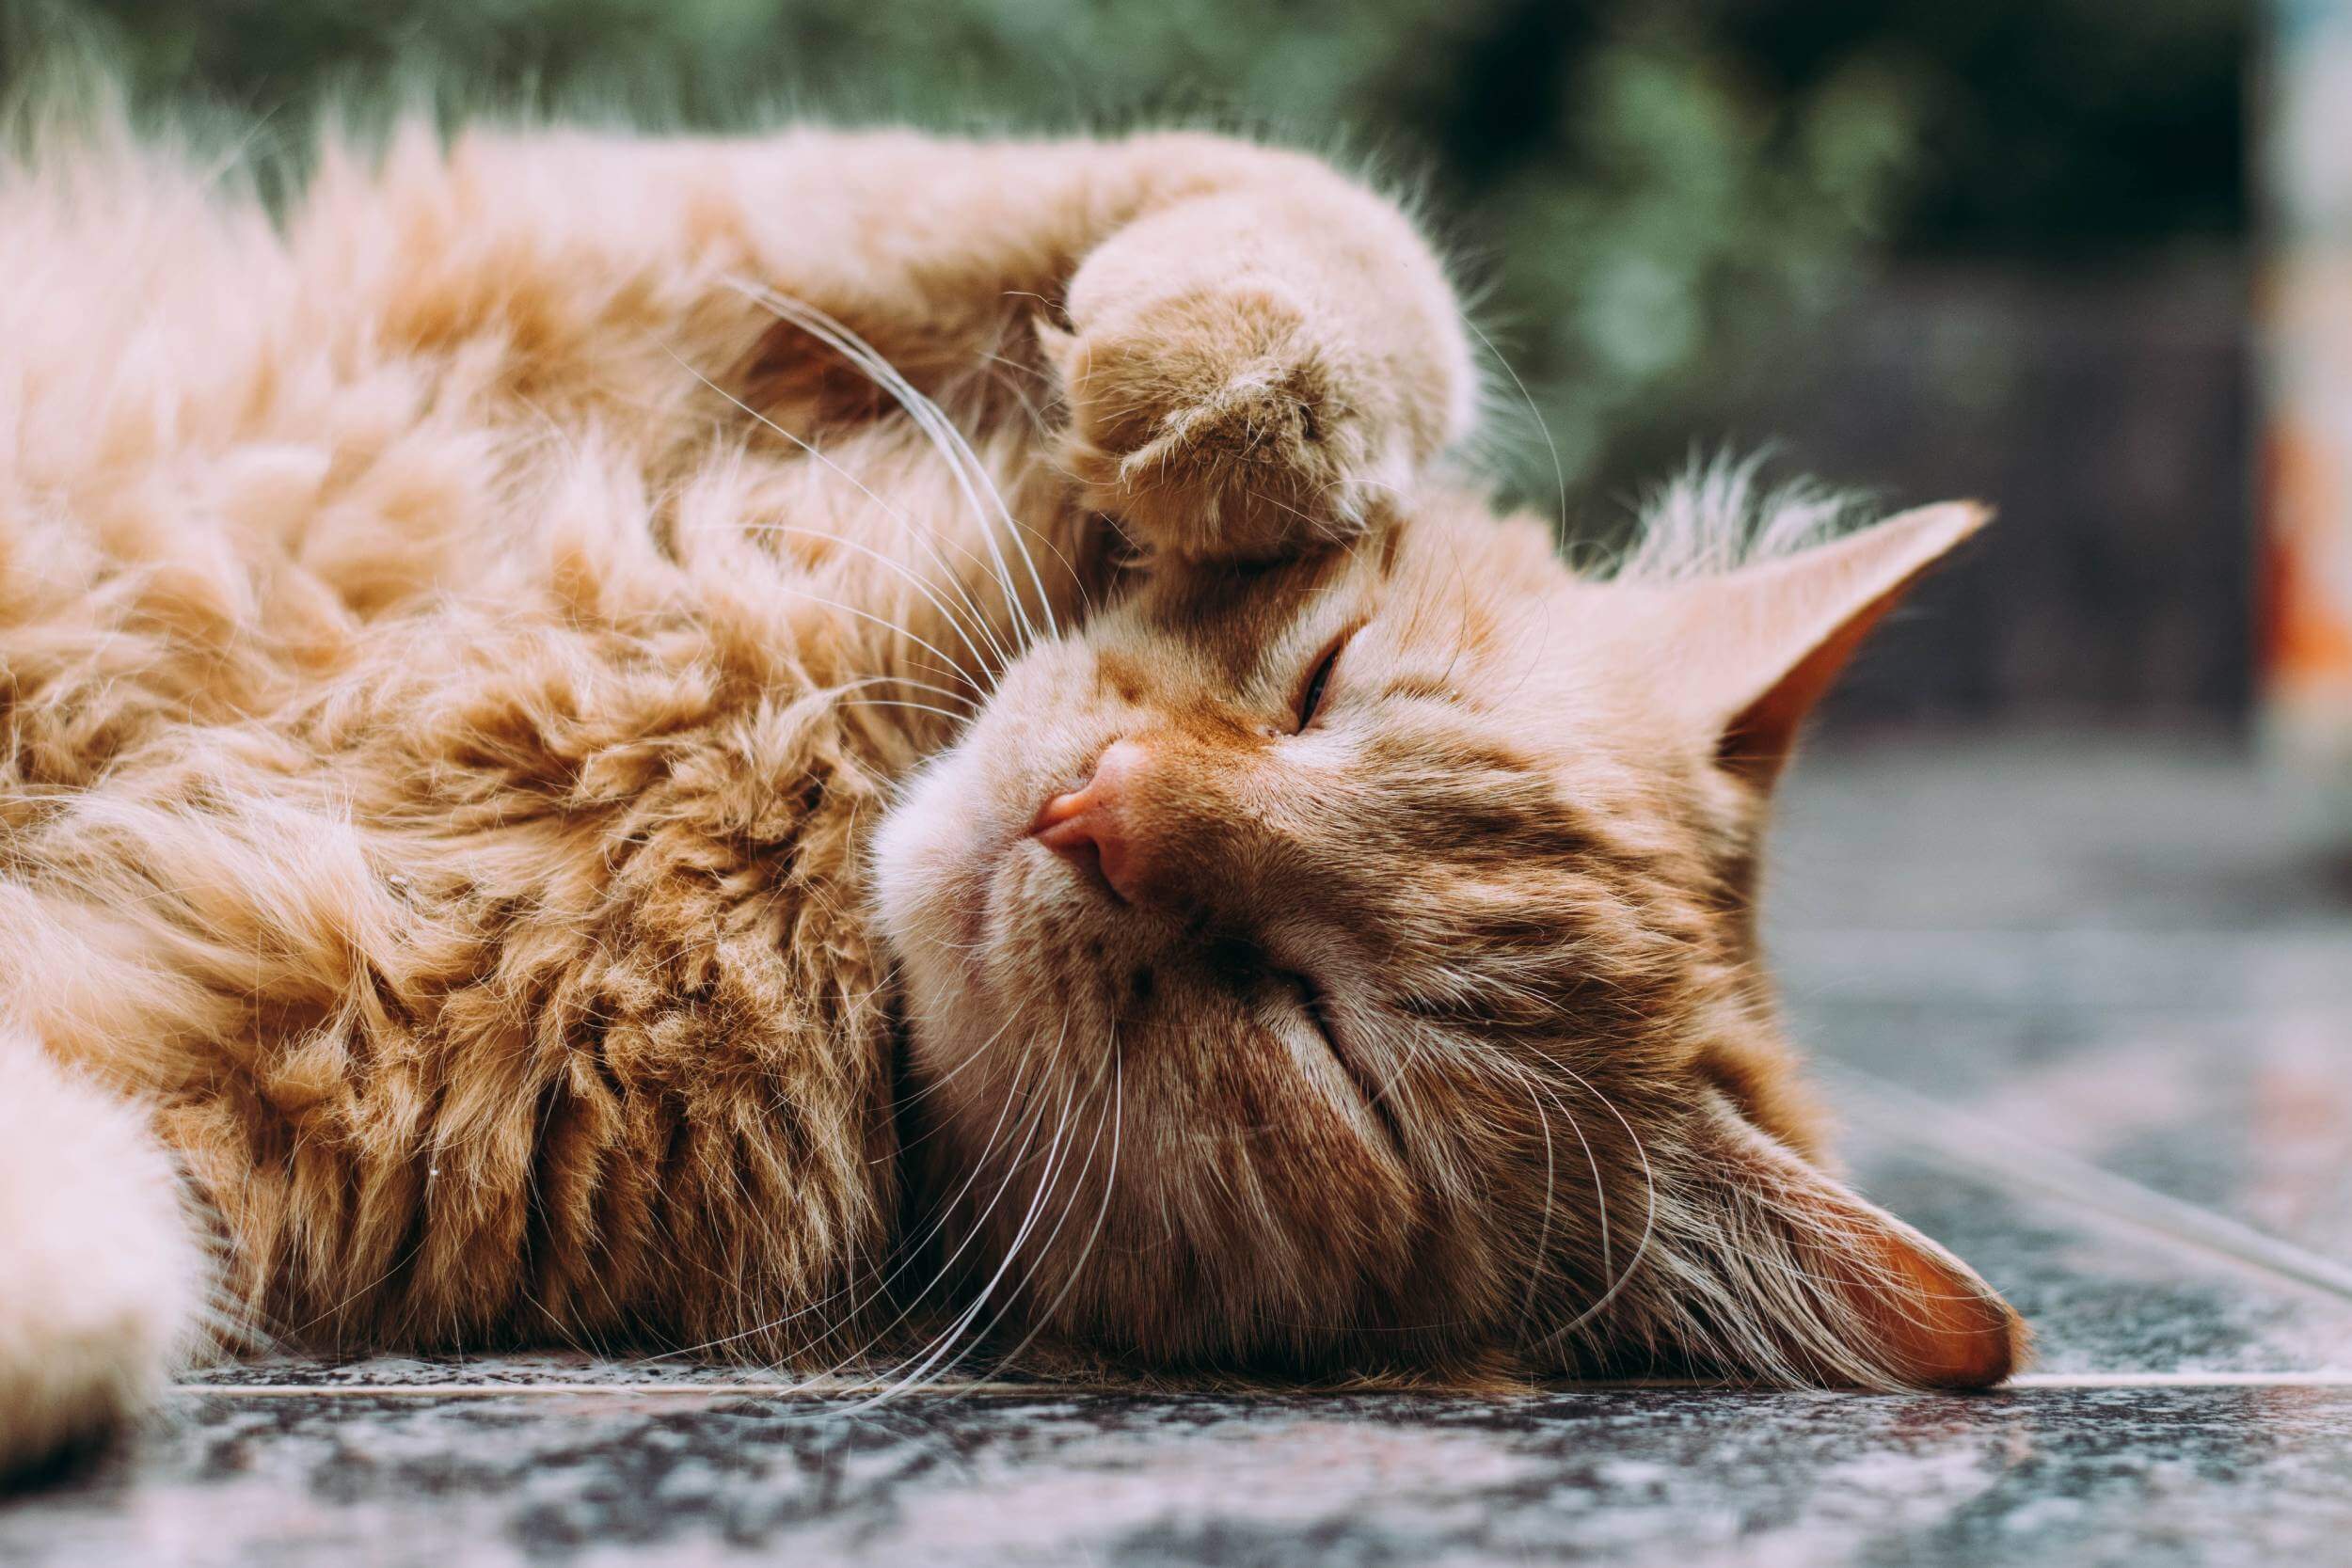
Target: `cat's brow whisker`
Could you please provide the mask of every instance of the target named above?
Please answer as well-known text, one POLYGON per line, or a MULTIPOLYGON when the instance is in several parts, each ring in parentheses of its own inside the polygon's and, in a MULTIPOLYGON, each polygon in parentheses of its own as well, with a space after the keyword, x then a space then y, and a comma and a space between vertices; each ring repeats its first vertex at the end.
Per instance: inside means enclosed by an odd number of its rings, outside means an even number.
POLYGON ((875 349, 843 323, 816 307, 756 283, 739 279, 737 288, 836 350, 890 394, 940 448, 980 524, 982 538, 995 564, 1010 608, 1034 638, 1025 605, 1011 580, 1010 567, 997 543, 988 506, 980 500, 983 490, 993 506, 994 516, 1022 556, 1052 636, 1060 635, 1050 601, 1022 532, 968 442, 938 408, 875 349))
POLYGON ((1256 490, 1245 490, 1252 499, 1311 524, 1315 524, 1319 520, 1311 514, 1303 509, 1256 490))
MULTIPOLYGON (((944 568, 948 563, 927 531, 917 529, 902 511, 889 503, 811 442, 771 420, 720 385, 672 349, 670 356, 702 384, 764 427, 791 443, 842 479, 873 502, 897 523, 902 535, 924 546, 944 568)), ((999 664, 1009 661, 1009 655, 990 631, 979 607, 956 584, 959 593, 963 598, 973 621, 994 652, 999 664)), ((963 637, 976 660, 986 665, 958 619, 950 615, 950 623, 963 637)), ((836 543, 851 543, 828 534, 836 543)), ((869 549, 866 552, 882 560, 879 553, 869 549)), ((943 613, 947 613, 945 605, 940 605, 943 613)))
POLYGON ((825 693, 841 693, 866 689, 876 687, 901 687, 936 695, 944 700, 963 704, 973 714, 980 711, 983 705, 969 694, 931 683, 896 674, 886 674, 862 678, 832 685, 820 689, 825 693))
MULTIPOLYGON (((901 624, 817 594, 795 583, 782 584, 783 591, 827 608, 835 610, 881 626, 910 641, 940 659, 950 670, 955 669, 955 660, 951 657, 901 624)), ((975 682, 975 690, 981 690, 975 682)))
MULTIPOLYGON (((892 504, 813 443, 772 420, 721 385, 670 347, 669 356, 700 383, 770 432, 786 440, 850 485, 890 517, 907 538, 931 551, 932 558, 945 567, 948 563, 928 531, 917 529, 902 509, 892 504)), ((980 614, 976 604, 970 606, 976 617, 980 614)), ((968 559, 978 560, 965 550, 968 559)))
MULTIPOLYGON (((820 539, 868 557, 907 580, 938 611, 963 642, 977 667, 990 668, 990 661, 974 642, 971 629, 967 628, 964 614, 943 600, 929 581, 903 563, 876 549, 829 531, 781 524, 752 525, 759 531, 820 539)), ((1009 663, 1009 657, 974 609, 971 625, 990 645, 998 664, 1009 663)))
POLYGON ((1460 317, 1463 325, 1479 340, 1489 355, 1510 379, 1544 441, 1554 472, 1558 509, 1554 521, 1555 527, 1565 528, 1568 510, 1565 468, 1557 444, 1540 406, 1516 369, 1466 309, 1460 317))
POLYGON ((834 705, 844 708, 865 707, 869 708, 900 708, 928 712, 946 718, 960 724, 969 722, 971 715, 942 708, 934 705, 907 701, 859 698, 845 701, 834 705))

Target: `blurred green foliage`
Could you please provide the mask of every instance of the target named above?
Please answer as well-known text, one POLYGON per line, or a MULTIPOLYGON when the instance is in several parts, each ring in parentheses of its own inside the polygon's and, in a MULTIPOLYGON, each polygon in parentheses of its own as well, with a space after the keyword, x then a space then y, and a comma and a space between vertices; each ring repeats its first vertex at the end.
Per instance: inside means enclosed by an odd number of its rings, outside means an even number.
MULTIPOLYGON (((727 127, 794 112, 961 127, 1067 128, 1176 119, 1252 128, 1329 149, 1420 186, 1434 227, 1460 258, 1498 348, 1535 394, 1571 493, 1606 492, 1698 441, 1756 435, 1722 422, 1770 402, 1770 344, 1820 316, 1892 254, 1997 253, 2057 261, 2108 260, 2183 241, 2231 241, 2246 225, 2242 95, 2251 23, 2242 0, 0 0, 0 73, 15 73, 61 38, 96 42, 147 102, 199 97, 293 122, 320 95, 407 81, 461 81, 466 96, 620 112, 653 122, 727 127)), ((1510 456, 1527 488, 1549 499, 1552 459, 1526 418, 1510 456)))

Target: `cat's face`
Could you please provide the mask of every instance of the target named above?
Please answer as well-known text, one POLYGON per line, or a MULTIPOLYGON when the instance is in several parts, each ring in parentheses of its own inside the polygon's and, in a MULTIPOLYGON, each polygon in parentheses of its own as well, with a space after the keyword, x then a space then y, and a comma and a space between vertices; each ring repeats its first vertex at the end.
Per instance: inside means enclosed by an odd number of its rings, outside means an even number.
MULTIPOLYGON (((1534 529, 1438 495, 1372 543, 1267 567, 1147 573, 1083 630, 1019 659, 963 739, 920 776, 879 835, 880 907, 907 990, 917 1163, 951 1268, 1008 1317, 1168 1362, 1284 1366, 1511 1364, 1535 1370, 1701 1363, 1740 1374, 1815 1381, 1981 1382, 2005 1374, 2017 1350, 2013 1317, 1958 1262, 1812 1170, 1813 1137, 1756 978, 1745 900, 1763 786, 1794 717, 1762 710, 1833 638, 1817 627, 1764 646, 1764 679, 1693 670, 1750 657, 1737 607, 1675 589, 1577 579, 1534 529)), ((1908 576, 1891 560, 1824 623, 1837 635, 1908 576)))

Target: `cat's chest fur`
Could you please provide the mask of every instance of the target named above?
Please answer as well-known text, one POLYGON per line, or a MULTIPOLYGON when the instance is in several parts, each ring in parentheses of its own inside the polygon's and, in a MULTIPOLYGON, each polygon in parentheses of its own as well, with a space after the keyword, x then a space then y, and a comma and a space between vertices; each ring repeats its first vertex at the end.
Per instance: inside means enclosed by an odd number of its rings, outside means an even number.
MULTIPOLYGON (((151 868, 143 897, 87 911, 98 935, 171 957, 179 989, 206 991, 160 1095, 159 1123, 231 1240, 232 1280, 272 1323, 299 1338, 470 1342, 503 1336, 733 1336, 815 1299, 870 1290, 896 1205, 885 966, 863 922, 862 840, 908 750, 810 677, 826 633, 803 624, 798 646, 730 634, 724 612, 684 590, 659 614, 624 628, 524 607, 505 615, 460 605, 365 630, 327 673, 260 720, 164 730, 118 759, 77 809, 121 838, 115 863, 151 868)), ((789 581, 732 585, 779 617, 772 640, 792 631, 789 581)))
MULTIPOLYGON (((226 1289, 239 1315, 297 1342, 645 1338, 787 1360, 849 1346, 878 1292, 898 1205, 887 968, 865 920, 864 846, 894 784, 946 730, 921 704, 924 682, 968 682, 924 636, 890 517, 957 515, 958 483, 903 424, 825 432, 823 459, 763 426, 672 349, 697 349, 721 383, 770 323, 749 301, 676 287, 664 234, 566 272, 564 233, 532 233, 534 275, 481 247, 473 270, 371 275, 331 245, 193 223, 178 239, 189 274, 273 278, 214 317, 119 294, 85 302, 74 356, 19 348, 39 406, 71 404, 80 359, 118 355, 165 412, 130 419, 114 386, 85 448, 53 445, 24 471, 62 500, 24 542, 44 567, 8 606, 12 787, 0 793, 8 892, 54 994, 29 1002, 58 1055, 143 1096, 222 1241, 226 1289), (611 382, 637 388, 628 406, 564 390, 611 382), (146 366, 135 345, 160 329, 161 359, 146 366)), ((409 237, 432 214, 394 182, 342 221, 409 237)))

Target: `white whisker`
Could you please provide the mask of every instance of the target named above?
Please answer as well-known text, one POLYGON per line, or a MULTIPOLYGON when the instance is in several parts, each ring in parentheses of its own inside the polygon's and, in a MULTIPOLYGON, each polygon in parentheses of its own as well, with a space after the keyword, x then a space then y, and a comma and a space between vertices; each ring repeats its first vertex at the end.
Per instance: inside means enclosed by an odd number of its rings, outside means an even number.
POLYGON ((954 480, 973 510, 1010 610, 1034 641, 1034 629, 1022 595, 1012 581, 1009 564, 997 542, 994 525, 999 524, 1021 554, 1053 636, 1060 635, 1048 596, 1021 531, 967 440, 940 409, 868 343, 846 325, 815 307, 754 282, 739 280, 735 287, 841 354, 895 399, 940 451, 954 480))
MULTIPOLYGON (((927 531, 917 528, 901 510, 892 505, 814 444, 766 417, 671 350, 671 356, 706 387, 767 429, 789 442, 856 489, 895 521, 903 536, 928 549, 942 568, 948 564, 927 531)), ((1009 654, 989 630, 985 615, 956 580, 950 569, 950 584, 963 600, 972 621, 991 645, 998 665, 1009 661, 1009 654)), ((989 661, 982 658, 961 622, 925 587, 924 592, 942 610, 982 668, 989 669, 989 661)), ((886 561, 880 553, 834 535, 820 535, 886 561)), ((922 588, 922 581, 908 571, 906 575, 922 588)), ((783 525, 764 525, 774 530, 783 525)))
POLYGON ((1658 1187, 1655 1175, 1642 1140, 1623 1114, 1581 1075, 1562 1065, 1559 1069, 1595 1098, 1616 1119, 1629 1140, 1642 1165, 1647 1197, 1647 1210, 1641 1237, 1628 1264, 1598 1298, 1575 1319, 1543 1336, 1539 1343, 1551 1343, 1580 1329, 1608 1307, 1634 1276, 1646 1255, 1653 1236, 1658 1209, 1658 1187))
MULTIPOLYGON (((1107 1169, 1102 1180, 1102 1196, 1090 1231, 1065 1274, 1062 1284, 1050 1304, 1031 1314, 1031 1326, 1027 1334, 998 1361, 1000 1366, 1012 1366, 1054 1317, 1077 1282, 1101 1236, 1115 1192, 1120 1145, 1123 1099, 1123 1067, 1118 1040, 1114 1033, 1109 1065, 1112 1091, 1112 1138, 1107 1169)), ((1023 1283, 1025 1290, 1044 1263, 1043 1251, 1050 1248, 1054 1236, 1049 1236, 1036 1266, 1023 1283)), ((1089 1164, 1102 1132, 1099 1121, 1094 1141, 1089 1143, 1085 1162, 1089 1164)), ((1073 1191, 1061 1219, 1066 1220, 1076 1196, 1073 1191)), ((1099 1074, 1092 1088, 1099 1089, 1102 1082, 1099 1074)), ((1062 1220, 1057 1220, 1054 1235, 1058 1235, 1062 1220)))

